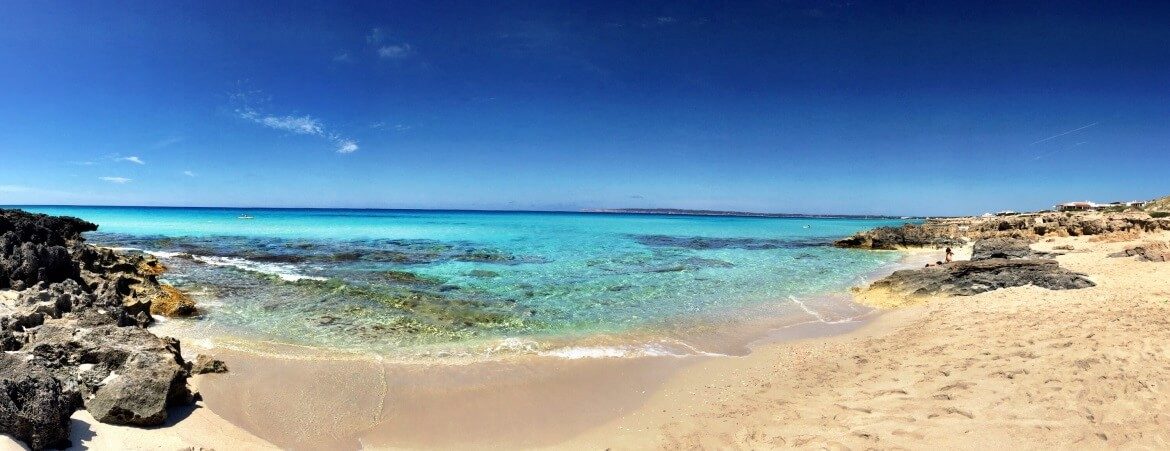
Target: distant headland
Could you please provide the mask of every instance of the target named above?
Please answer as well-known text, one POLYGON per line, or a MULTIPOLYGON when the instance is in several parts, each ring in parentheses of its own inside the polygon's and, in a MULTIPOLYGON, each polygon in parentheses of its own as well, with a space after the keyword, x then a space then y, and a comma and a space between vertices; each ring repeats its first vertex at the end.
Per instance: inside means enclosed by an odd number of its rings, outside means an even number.
POLYGON ((635 214, 660 215, 714 216, 754 217, 773 218, 839 218, 862 219, 922 219, 918 217, 881 215, 818 214, 778 213, 768 213, 732 211, 684 209, 660 208, 615 208, 611 209, 586 209, 581 212, 594 213, 635 214))

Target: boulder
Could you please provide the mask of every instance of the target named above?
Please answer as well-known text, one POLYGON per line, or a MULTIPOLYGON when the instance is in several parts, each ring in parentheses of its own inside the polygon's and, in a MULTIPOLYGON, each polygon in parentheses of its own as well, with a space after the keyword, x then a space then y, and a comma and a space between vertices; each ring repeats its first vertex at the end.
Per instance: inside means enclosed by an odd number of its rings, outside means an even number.
POLYGON ((60 382, 49 368, 45 367, 39 359, 27 359, 23 356, 0 353, 0 432, 23 442, 33 449, 70 447, 70 416, 82 404, 79 394, 60 382))
POLYGON ((93 395, 85 400, 85 408, 101 423, 141 426, 152 426, 161 424, 167 419, 167 407, 190 402, 190 392, 185 388, 186 371, 181 364, 165 356, 153 353, 135 353, 130 356, 127 361, 109 374, 93 395))
POLYGON ((1021 259, 991 258, 977 261, 961 261, 919 269, 898 271, 872 284, 869 289, 877 289, 916 296, 949 295, 967 296, 1003 288, 1032 285, 1054 290, 1075 289, 1091 287, 1096 285, 1084 275, 1060 267, 1057 261, 1046 259, 1021 259))
POLYGON ((196 305, 193 298, 170 285, 160 284, 160 294, 150 301, 149 308, 150 313, 170 317, 187 317, 196 314, 196 305))
POLYGON ((193 402, 193 395, 186 384, 189 370, 181 357, 178 340, 156 336, 143 329, 132 327, 119 327, 110 325, 79 331, 71 339, 81 349, 81 363, 91 364, 102 378, 100 385, 91 388, 94 393, 85 399, 85 407, 97 420, 105 423, 144 426, 161 424, 167 417, 167 407, 193 402))
POLYGON ((203 354, 198 354, 193 364, 191 372, 195 374, 222 373, 228 372, 228 368, 225 363, 219 360, 203 354))

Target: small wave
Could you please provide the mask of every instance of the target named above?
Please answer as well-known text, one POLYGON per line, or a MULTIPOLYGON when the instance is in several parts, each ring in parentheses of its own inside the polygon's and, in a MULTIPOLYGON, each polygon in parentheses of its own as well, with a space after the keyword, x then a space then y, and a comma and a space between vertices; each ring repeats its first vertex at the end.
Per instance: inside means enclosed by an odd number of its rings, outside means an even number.
POLYGON ((558 348, 539 353, 539 355, 573 360, 582 359, 657 357, 674 357, 679 358, 697 356, 724 356, 724 354, 713 353, 702 351, 684 343, 667 344, 663 343, 650 343, 639 345, 605 346, 574 346, 558 348))
POLYGON ((174 258, 184 254, 185 253, 179 252, 155 251, 143 251, 160 258, 174 258))
POLYGON ((233 267, 238 269, 266 274, 276 276, 285 281, 293 282, 301 280, 316 280, 323 281, 328 279, 323 277, 305 275, 297 273, 295 267, 286 264, 268 263, 257 262, 241 258, 233 257, 201 256, 195 254, 192 259, 212 266, 233 267))
POLYGON ((838 320, 828 321, 821 314, 810 308, 794 296, 790 295, 788 297, 792 302, 798 306, 804 311, 815 318, 818 322, 826 324, 840 324, 854 321, 854 318, 850 317, 838 320))

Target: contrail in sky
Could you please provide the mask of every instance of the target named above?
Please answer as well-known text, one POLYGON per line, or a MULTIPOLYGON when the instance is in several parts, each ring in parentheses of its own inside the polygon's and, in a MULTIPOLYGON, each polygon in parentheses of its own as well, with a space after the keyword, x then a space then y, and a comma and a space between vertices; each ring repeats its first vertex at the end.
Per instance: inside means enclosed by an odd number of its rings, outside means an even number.
POLYGON ((1059 152, 1067 151, 1080 146, 1087 143, 1085 142, 1077 142, 1077 143, 1067 147, 1057 149, 1034 157, 1034 160, 1038 160, 1050 156, 1059 152))
POLYGON ((1034 142, 1029 145, 1033 145, 1048 141, 1056 138, 1089 128, 1098 125, 1098 121, 1072 130, 1071 130, 1054 135, 1034 142))

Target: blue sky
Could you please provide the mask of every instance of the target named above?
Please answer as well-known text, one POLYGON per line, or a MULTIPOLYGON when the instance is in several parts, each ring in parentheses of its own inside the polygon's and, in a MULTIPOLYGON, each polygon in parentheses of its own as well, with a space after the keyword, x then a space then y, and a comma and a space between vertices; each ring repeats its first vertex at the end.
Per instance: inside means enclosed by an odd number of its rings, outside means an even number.
POLYGON ((958 214, 1007 209, 1037 209, 1068 199, 1125 200, 1170 195, 1170 9, 1167 5, 1059 2, 660 2, 410 2, 342 3, 252 2, 132 2, 116 7, 95 2, 1 2, 0 15, 0 204, 55 204, 530 209, 662 207, 820 213, 958 214))

